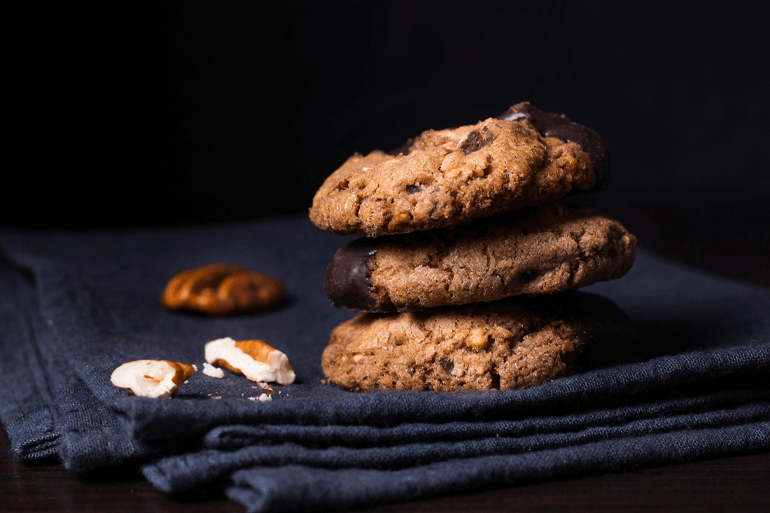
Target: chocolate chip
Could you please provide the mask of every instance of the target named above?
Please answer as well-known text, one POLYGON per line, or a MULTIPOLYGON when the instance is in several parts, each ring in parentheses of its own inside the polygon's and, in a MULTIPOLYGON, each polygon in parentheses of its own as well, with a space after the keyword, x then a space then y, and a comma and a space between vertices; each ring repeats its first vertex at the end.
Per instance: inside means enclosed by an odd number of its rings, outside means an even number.
POLYGON ((408 185, 406 188, 407 193, 411 194, 419 192, 423 189, 422 188, 416 185, 408 185))
POLYGON ((504 113, 496 118, 508 120, 528 119, 539 133, 546 137, 555 137, 565 141, 578 143, 592 160, 596 177, 596 183, 592 190, 597 191, 605 189, 609 183, 610 177, 610 156, 605 140, 596 132, 590 128, 571 121, 564 115, 544 112, 527 102, 523 102, 512 106, 504 113))
MULTIPOLYGON (((494 137, 492 133, 489 133, 485 139, 476 129, 468 134, 465 140, 460 146, 460 148, 466 156, 476 151, 477 151, 491 142, 494 137)), ((487 127, 484 127, 484 131, 486 132, 487 127)))
POLYGON ((454 363, 450 361, 440 358, 439 361, 445 371, 447 375, 450 375, 454 368, 454 363))
POLYGON ((540 277, 541 273, 535 270, 528 270, 518 275, 518 282, 522 284, 529 283, 540 277))

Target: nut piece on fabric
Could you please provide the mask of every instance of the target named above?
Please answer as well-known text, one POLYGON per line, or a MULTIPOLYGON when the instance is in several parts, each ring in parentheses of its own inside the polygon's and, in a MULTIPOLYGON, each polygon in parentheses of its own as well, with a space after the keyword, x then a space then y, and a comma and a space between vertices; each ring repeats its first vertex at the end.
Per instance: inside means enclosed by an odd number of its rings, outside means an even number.
POLYGON ((215 378, 220 378, 218 379, 224 378, 224 372, 220 368, 212 366, 208 363, 203 363, 203 373, 208 376, 215 378))
POLYGON ((228 337, 208 342, 205 347, 205 358, 210 364, 220 366, 238 374, 242 374, 249 379, 256 382, 276 382, 282 385, 287 385, 293 383, 295 379, 295 374, 289 361, 285 354, 261 340, 251 340, 237 341, 228 337))
POLYGON ((272 395, 276 392, 271 388, 267 382, 258 382, 257 385, 266 392, 262 395, 269 394, 267 395, 272 395))
POLYGON ((111 376, 112 384, 118 387, 131 389, 137 396, 153 398, 162 398, 169 397, 176 393, 180 385, 186 382, 197 370, 197 366, 177 362, 153 360, 139 360, 125 363, 114 370, 111 376))
POLYGON ((161 298, 162 303, 167 309, 192 311, 214 316, 223 316, 246 313, 255 313, 273 309, 281 305, 285 299, 285 289, 281 281, 273 277, 253 271, 245 267, 231 264, 216 263, 210 265, 181 272, 172 278, 167 284, 161 298))

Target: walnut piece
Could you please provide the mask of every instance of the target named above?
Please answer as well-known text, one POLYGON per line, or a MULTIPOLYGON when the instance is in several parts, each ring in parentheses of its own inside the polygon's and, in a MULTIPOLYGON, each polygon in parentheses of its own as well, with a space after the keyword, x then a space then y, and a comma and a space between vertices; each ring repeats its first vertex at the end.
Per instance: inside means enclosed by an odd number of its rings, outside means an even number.
POLYGON ((187 310, 215 316, 222 316, 246 313, 254 313, 269 310, 279 306, 285 301, 285 289, 281 281, 273 277, 253 271, 245 267, 231 264, 216 263, 210 265, 181 272, 172 278, 167 284, 161 298, 162 305, 171 310, 187 310))
POLYGON ((136 396, 155 398, 165 398, 175 394, 179 387, 189 379, 197 370, 197 366, 164 360, 139 360, 125 363, 114 370, 111 376, 112 384, 118 387, 131 389, 136 396))
POLYGON ((287 385, 293 383, 295 379, 295 374, 289 361, 285 354, 261 340, 251 340, 237 341, 228 337, 208 342, 205 347, 205 358, 210 364, 220 366, 238 374, 242 374, 249 379, 256 382, 276 382, 282 385, 287 385))

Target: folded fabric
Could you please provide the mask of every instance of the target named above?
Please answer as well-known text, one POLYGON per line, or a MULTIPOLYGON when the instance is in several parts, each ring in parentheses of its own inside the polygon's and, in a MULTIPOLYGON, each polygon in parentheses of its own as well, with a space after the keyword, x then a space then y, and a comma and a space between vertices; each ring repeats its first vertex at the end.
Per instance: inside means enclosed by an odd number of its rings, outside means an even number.
POLYGON ((338 509, 420 499, 434 496, 464 493, 493 486, 509 485, 523 480, 546 479, 589 473, 620 471, 643 465, 648 466, 689 461, 694 459, 721 457, 767 448, 770 443, 770 421, 725 428, 694 430, 601 442, 522 454, 481 457, 447 461, 395 471, 348 469, 333 470, 291 465, 277 468, 256 467, 235 472, 232 477, 233 486, 225 488, 227 495, 245 505, 250 512, 275 511, 309 511, 332 507, 338 509))
POLYGON ((55 455, 58 447, 59 433, 55 425, 52 413, 52 402, 44 373, 38 369, 34 372, 32 363, 38 356, 32 344, 33 338, 31 320, 24 312, 35 313, 34 306, 28 303, 31 299, 30 291, 25 289, 24 278, 5 263, 0 269, 0 353, 0 387, 3 391, 3 399, 0 403, 0 418, 8 432, 13 452, 22 460, 32 461, 55 455))
POLYGON ((458 393, 400 392, 355 393, 324 383, 319 359, 332 329, 353 314, 331 307, 322 292, 323 271, 343 239, 317 230, 304 218, 287 218, 236 225, 110 233, 0 233, 0 358, 0 383, 8 393, 0 397, 0 417, 20 458, 29 460, 57 453, 67 468, 82 470, 143 460, 145 475, 162 490, 177 491, 207 484, 235 483, 227 493, 255 510, 363 505, 382 500, 404 500, 586 470, 608 470, 767 449, 768 396, 770 388, 770 290, 718 278, 677 266, 640 250, 635 267, 623 280, 595 285, 587 290, 610 298, 626 311, 641 333, 639 343, 609 349, 600 368, 526 390, 458 393), (143 399, 110 384, 110 373, 120 364, 135 359, 168 359, 202 366, 205 342, 227 336, 237 339, 261 338, 287 354, 299 378, 294 385, 276 386, 272 402, 248 401, 261 393, 256 384, 232 373, 220 380, 197 372, 172 400, 143 399), (157 301, 166 281, 181 270, 219 261, 239 263, 284 280, 291 300, 283 308, 257 315, 215 318, 169 312, 157 301), (464 469, 476 469, 459 485, 464 469), (432 477, 413 485, 421 474, 432 477), (570 454, 566 464, 557 455, 570 454), (297 503, 296 494, 310 494, 297 503))
MULTIPOLYGON (((334 446, 353 447, 388 446, 426 442, 470 440, 491 437, 524 437, 536 434, 574 432, 595 427, 612 427, 650 418, 671 418, 693 412, 699 413, 770 399, 770 390, 763 384, 764 376, 760 376, 751 387, 725 390, 710 394, 705 390, 699 390, 699 395, 655 402, 649 402, 606 409, 592 409, 585 412, 569 413, 558 415, 526 417, 515 420, 486 421, 479 419, 467 422, 425 423, 407 423, 385 428, 357 425, 346 425, 312 426, 293 424, 229 425, 216 428, 210 431, 203 441, 203 448, 224 451, 231 451, 254 445, 279 444, 289 442, 317 448, 334 446)), ((699 383, 698 388, 720 388, 724 386, 724 382, 715 382, 706 387, 699 383)))
MULTIPOLYGON (((398 469, 447 460, 538 451, 559 447, 582 445, 592 442, 614 440, 667 432, 738 425, 770 419, 770 390, 755 390, 746 393, 741 399, 746 400, 749 395, 756 395, 760 402, 745 404, 733 408, 641 419, 618 425, 600 425, 576 431, 548 432, 552 425, 551 419, 536 419, 547 426, 544 433, 518 437, 509 435, 510 431, 519 431, 525 422, 504 422, 494 423, 501 431, 486 437, 457 441, 440 441, 445 434, 441 429, 437 441, 419 442, 393 441, 388 445, 360 448, 345 447, 339 445, 321 448, 290 443, 250 445, 235 451, 204 450, 196 453, 166 458, 143 469, 145 476, 160 489, 167 492, 184 492, 230 476, 234 471, 255 466, 266 467, 280 467, 290 465, 336 469, 345 468, 372 469, 398 469)), ((402 431, 424 431, 427 426, 411 425, 402 431)), ((328 431, 345 431, 336 426, 328 431)))
MULTIPOLYGON (((24 324, 17 329, 7 330, 8 337, 3 337, 1 347, 0 377, 4 389, 10 393, 0 403, 0 410, 4 411, 3 420, 7 427, 13 450, 21 460, 28 461, 56 455, 61 458, 68 468, 82 470, 120 463, 125 460, 158 453, 157 449, 126 435, 125 422, 105 404, 95 399, 90 389, 84 385, 72 368, 64 346, 49 322, 42 322, 35 293, 28 277, 5 267, 0 274, 0 289, 13 294, 1 294, 0 309, 8 318, 20 320, 24 324)), ((177 444, 165 444, 167 450, 177 444)))

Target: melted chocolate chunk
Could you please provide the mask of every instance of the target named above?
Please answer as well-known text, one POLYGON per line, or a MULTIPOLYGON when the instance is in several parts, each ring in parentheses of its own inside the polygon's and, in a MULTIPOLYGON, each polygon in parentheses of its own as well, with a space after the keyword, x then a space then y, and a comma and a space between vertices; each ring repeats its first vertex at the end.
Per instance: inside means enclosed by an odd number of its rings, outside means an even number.
POLYGON ((493 136, 490 132, 485 139, 476 129, 468 134, 465 140, 460 146, 460 148, 466 156, 480 149, 490 143, 493 140, 493 136))
POLYGON ((565 141, 578 143, 592 160, 595 176, 595 185, 591 190, 596 191, 605 189, 609 183, 610 173, 610 162, 609 151, 605 141, 597 132, 590 128, 571 121, 564 114, 547 113, 533 106, 528 102, 522 102, 511 107, 504 113, 496 118, 507 120, 528 119, 536 130, 545 137, 554 137, 565 141))
POLYGON ((396 311, 392 304, 380 304, 370 292, 371 284, 369 274, 369 258, 377 252, 376 240, 361 238, 339 249, 326 270, 324 280, 324 292, 334 307, 340 307, 345 306, 354 311, 381 312, 396 311))
POLYGON ((408 185, 406 188, 407 193, 411 194, 416 193, 421 191, 423 189, 419 186, 415 185, 408 185))

